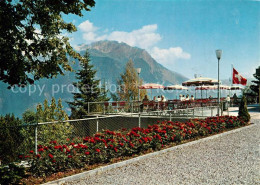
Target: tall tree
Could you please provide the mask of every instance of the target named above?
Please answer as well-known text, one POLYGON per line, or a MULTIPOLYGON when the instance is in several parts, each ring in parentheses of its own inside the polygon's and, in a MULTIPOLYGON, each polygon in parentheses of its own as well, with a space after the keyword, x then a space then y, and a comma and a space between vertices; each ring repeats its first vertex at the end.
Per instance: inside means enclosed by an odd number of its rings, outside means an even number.
MULTIPOLYGON (((251 81, 255 84, 252 84, 250 87, 251 91, 252 89, 252 94, 259 98, 260 100, 260 88, 259 90, 260 86, 260 66, 256 69, 256 73, 252 76, 254 76, 256 80, 251 81)), ((259 102, 260 104, 260 101, 259 102)))
POLYGON ((106 101, 110 100, 107 97, 107 91, 101 86, 100 85, 100 80, 96 80, 95 77, 96 72, 93 68, 93 65, 90 64, 90 57, 88 53, 88 51, 87 50, 84 56, 85 60, 84 61, 80 63, 82 68, 76 73, 76 78, 78 81, 73 83, 73 85, 77 88, 78 92, 74 93, 73 94, 74 101, 72 102, 68 102, 69 105, 71 109, 71 118, 82 118, 83 116, 88 114, 88 110, 89 108, 92 112, 93 111, 97 109, 97 104, 88 104, 88 102, 93 102, 106 101))
POLYGON ((39 80, 41 78, 51 78, 59 74, 64 74, 64 70, 72 70, 68 58, 71 57, 81 61, 84 60, 79 53, 75 52, 68 41, 68 37, 62 35, 62 32, 68 32, 70 33, 76 31, 76 27, 72 23, 68 23, 63 20, 62 15, 71 14, 83 16, 82 11, 84 10, 89 11, 95 4, 95 0, 61 0, 57 1, 53 0, 1 0, 0 5, 0 80, 10 85, 24 85, 29 83, 32 84, 35 80, 39 80))
MULTIPOLYGON (((117 83, 118 83, 117 93, 116 94, 117 99, 127 101, 138 100, 138 86, 142 84, 142 80, 140 79, 138 79, 138 75, 135 68, 134 69, 134 64, 132 60, 130 59, 127 63, 125 68, 125 72, 119 76, 121 77, 120 78, 117 83), (138 83, 139 81, 139 85, 138 83)), ((146 94, 146 90, 141 90, 140 93, 140 99, 144 99, 143 98, 146 94)))

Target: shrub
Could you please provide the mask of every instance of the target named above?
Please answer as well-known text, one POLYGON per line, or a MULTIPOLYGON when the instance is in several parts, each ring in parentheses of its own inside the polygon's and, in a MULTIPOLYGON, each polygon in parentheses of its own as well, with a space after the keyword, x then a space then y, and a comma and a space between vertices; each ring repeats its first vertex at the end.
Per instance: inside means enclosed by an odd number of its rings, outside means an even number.
POLYGON ((15 116, 13 115, 8 114, 4 116, 0 116, 0 160, 3 164, 7 164, 16 160, 19 153, 20 152, 19 147, 23 141, 24 140, 24 136, 21 131, 21 128, 22 122, 19 118, 15 118, 15 116))
POLYGON ((14 163, 11 163, 7 166, 0 166, 0 184, 20 184, 20 180, 24 177, 25 177, 25 168, 23 166, 19 166, 14 163))
POLYGON ((239 105, 239 110, 238 117, 245 121, 245 122, 249 122, 250 120, 250 114, 248 112, 247 106, 247 102, 245 96, 243 96, 241 100, 240 107, 239 105))
POLYGON ((151 149, 156 150, 160 150, 163 146, 174 142, 179 143, 183 140, 193 138, 202 135, 204 136, 222 131, 226 128, 230 128, 245 125, 244 121, 236 117, 228 116, 223 116, 221 117, 213 117, 202 120, 195 119, 189 122, 184 123, 180 122, 164 121, 157 124, 151 125, 146 128, 133 128, 130 130, 121 129, 123 130, 114 131, 106 130, 100 133, 97 133, 91 137, 89 136, 82 139, 77 138, 73 140, 68 139, 62 142, 58 142, 55 140, 44 146, 39 144, 38 149, 38 156, 32 151, 26 156, 21 157, 23 158, 29 158, 31 166, 30 171, 37 176, 48 175, 53 173, 70 169, 81 168, 87 165, 109 162, 115 158, 122 156, 130 156, 138 154, 151 149))

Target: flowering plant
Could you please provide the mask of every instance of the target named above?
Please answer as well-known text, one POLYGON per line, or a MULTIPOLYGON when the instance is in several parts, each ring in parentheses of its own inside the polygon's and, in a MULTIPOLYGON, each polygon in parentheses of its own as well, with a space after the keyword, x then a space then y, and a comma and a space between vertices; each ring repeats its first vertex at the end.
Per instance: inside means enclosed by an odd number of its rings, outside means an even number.
MULTIPOLYGON (((159 150, 169 143, 180 143, 181 141, 220 132, 226 129, 245 125, 246 123, 242 120, 233 116, 221 116, 219 117, 210 117, 203 120, 195 119, 185 122, 181 122, 163 121, 153 125, 150 125, 146 128, 135 127, 129 130, 123 129, 115 131, 105 130, 92 136, 88 136, 84 138, 76 138, 72 141, 68 139, 63 143, 59 143, 56 141, 52 141, 46 146, 38 145, 38 154, 36 155, 34 151, 30 151, 26 157, 30 159, 30 165, 31 163, 30 171, 37 176, 49 175, 55 172, 64 171, 70 169, 81 168, 87 165, 110 162, 112 159, 123 156, 130 156, 141 153, 148 150, 159 150)), ((19 156, 20 159, 26 156, 19 156)))

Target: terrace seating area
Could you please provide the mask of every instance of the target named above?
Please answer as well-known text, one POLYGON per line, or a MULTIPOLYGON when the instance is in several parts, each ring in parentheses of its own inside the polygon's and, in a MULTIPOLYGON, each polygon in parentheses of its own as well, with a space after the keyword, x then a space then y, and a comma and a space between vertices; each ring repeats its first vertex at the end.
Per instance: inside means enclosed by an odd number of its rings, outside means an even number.
MULTIPOLYGON (((217 106, 217 100, 216 98, 214 99, 199 99, 191 100, 181 101, 177 99, 165 101, 166 102, 160 101, 136 101, 130 102, 122 101, 104 102, 102 103, 104 108, 104 113, 114 112, 117 113, 138 112, 146 112, 148 113, 154 111, 162 111, 173 110, 184 109, 200 107, 206 107, 217 106)), ((226 100, 224 99, 226 98, 221 98, 221 102, 226 100)))

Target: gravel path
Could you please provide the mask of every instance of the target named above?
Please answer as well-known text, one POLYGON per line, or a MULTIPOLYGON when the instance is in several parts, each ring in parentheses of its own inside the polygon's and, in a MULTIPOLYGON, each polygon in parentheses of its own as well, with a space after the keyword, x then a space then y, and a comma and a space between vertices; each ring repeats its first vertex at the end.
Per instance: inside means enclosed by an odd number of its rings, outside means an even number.
POLYGON ((260 141, 260 122, 259 115, 254 116, 252 121, 255 125, 241 131, 206 141, 201 142, 153 157, 120 167, 100 174, 95 176, 91 176, 80 180, 71 182, 66 184, 139 184, 209 184, 260 184, 260 151, 259 147, 260 141))

